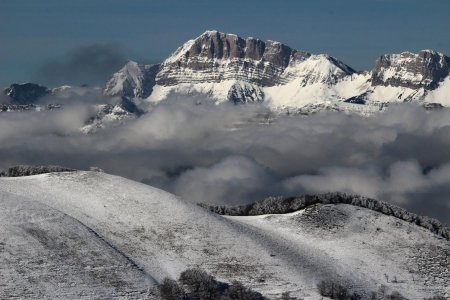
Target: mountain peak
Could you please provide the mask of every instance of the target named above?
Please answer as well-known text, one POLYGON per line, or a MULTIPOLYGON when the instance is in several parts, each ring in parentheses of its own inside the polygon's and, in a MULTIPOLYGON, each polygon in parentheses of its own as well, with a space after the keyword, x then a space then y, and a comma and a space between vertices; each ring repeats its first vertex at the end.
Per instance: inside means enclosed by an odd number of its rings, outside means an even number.
POLYGON ((439 82, 449 74, 450 70, 450 58, 441 53, 431 50, 423 50, 417 53, 407 52, 403 52, 399 54, 387 54, 383 55, 377 60, 375 68, 372 73, 372 85, 376 86, 379 85, 399 87, 400 86, 415 89, 423 88, 426 89, 432 89, 436 88, 439 82))
POLYGON ((159 69, 159 65, 141 65, 134 61, 130 60, 126 65, 113 75, 106 85, 104 90, 104 94, 110 96, 120 96, 130 98, 147 98, 151 93, 155 84, 155 76, 159 69))
POLYGON ((224 36, 235 37, 239 37, 236 34, 223 32, 215 30, 206 30, 205 32, 201 34, 198 38, 205 36, 213 37, 214 36, 224 36))
MULTIPOLYGON (((295 70, 299 65, 314 56, 310 53, 294 49, 282 43, 272 40, 264 41, 254 38, 242 38, 235 34, 209 30, 194 39, 188 41, 175 51, 162 65, 161 71, 157 77, 158 85, 169 86, 181 83, 210 82, 219 82, 225 80, 238 80, 263 86, 272 86, 286 83, 291 81, 293 76, 301 74, 295 70)), ((329 67, 322 65, 322 71, 330 70, 335 73, 331 75, 325 74, 311 78, 303 78, 302 82, 313 83, 323 80, 334 80, 353 73, 354 70, 337 60, 327 55, 322 55, 329 67)), ((315 70, 306 70, 302 67, 301 72, 308 76, 315 70)))
POLYGON ((52 93, 47 87, 43 86, 33 83, 24 83, 22 84, 13 84, 9 87, 4 90, 5 95, 11 98, 13 104, 32 104, 39 98, 46 95, 52 93))
POLYGON ((124 68, 127 67, 125 68, 130 68, 139 66, 140 65, 136 62, 131 60, 128 60, 128 61, 124 67, 124 68))
MULTIPOLYGON (((166 98, 170 93, 193 94, 198 93, 218 102, 229 101, 236 103, 265 102, 274 107, 302 107, 318 102, 329 101, 364 104, 371 103, 370 111, 378 111, 380 102, 393 102, 423 99, 428 95, 426 90, 433 90, 440 86, 450 71, 450 58, 441 53, 431 50, 422 50, 416 53, 408 52, 382 55, 377 61, 376 67, 370 72, 361 73, 356 71, 341 61, 327 54, 313 54, 295 49, 277 41, 270 40, 264 41, 253 37, 243 38, 235 34, 222 32, 215 30, 207 30, 195 38, 186 42, 159 66, 147 74, 147 66, 143 66, 131 61, 111 79, 105 91, 108 95, 119 95, 131 98, 148 98, 156 84, 155 93, 150 100, 159 101, 166 98), (144 77, 149 82, 144 84, 144 77)), ((364 114, 369 109, 355 108, 350 109, 344 104, 343 110, 362 110, 364 114)))

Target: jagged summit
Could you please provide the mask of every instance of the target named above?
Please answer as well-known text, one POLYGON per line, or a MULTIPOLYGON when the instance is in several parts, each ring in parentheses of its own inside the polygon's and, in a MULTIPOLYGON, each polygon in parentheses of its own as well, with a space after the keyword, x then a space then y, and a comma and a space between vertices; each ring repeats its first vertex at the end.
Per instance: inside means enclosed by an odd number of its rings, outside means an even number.
POLYGON ((46 95, 51 93, 51 90, 44 86, 32 83, 24 83, 22 84, 13 84, 7 88, 3 91, 6 96, 10 97, 12 104, 22 105, 33 104, 40 98, 46 95))
POLYGON ((311 107, 334 107, 338 110, 369 114, 385 109, 389 103, 404 102, 447 103, 446 92, 450 87, 450 59, 443 54, 432 50, 423 50, 418 53, 406 52, 382 55, 377 61, 374 69, 369 72, 357 72, 343 62, 327 54, 316 54, 294 49, 282 43, 270 40, 264 41, 253 37, 243 38, 237 35, 209 29, 197 37, 186 42, 159 65, 146 66, 131 62, 114 75, 108 83, 105 90, 105 95, 146 99, 151 102, 158 102, 166 99, 173 95, 197 95, 202 99, 210 99, 217 103, 227 102, 240 103, 260 102, 278 111, 288 109, 308 114, 311 107))
POLYGON ((130 60, 125 66, 116 73, 113 76, 108 82, 104 91, 104 94, 110 96, 119 96, 133 98, 146 98, 151 94, 153 86, 155 85, 155 75, 159 69, 159 65, 142 65, 130 60))
POLYGON ((314 55, 305 51, 297 50, 278 42, 261 40, 253 38, 244 39, 234 34, 224 33, 217 31, 207 31, 198 37, 187 42, 175 51, 162 65, 156 80, 158 85, 165 86, 171 86, 183 83, 210 82, 220 82, 226 80, 238 80, 266 87, 287 83, 298 77, 302 77, 302 82, 309 84, 321 81, 335 80, 354 73, 353 69, 336 59, 326 55, 314 55), (305 70, 309 67, 315 68, 314 63, 306 64, 309 60, 313 61, 322 60, 322 68, 317 70, 311 69, 305 70), (315 71, 321 72, 325 70, 333 74, 333 76, 324 75, 312 76, 314 80, 309 79, 315 71))
POLYGON ((263 61, 270 62, 278 66, 282 66, 286 67, 291 59, 298 59, 303 60, 312 55, 308 52, 295 50, 281 43, 270 40, 266 42, 258 39, 252 38, 243 39, 235 34, 219 32, 220 31, 206 31, 194 40, 190 40, 181 47, 167 60, 168 62, 183 59, 187 59, 195 57, 200 57, 210 59, 223 59, 244 58, 263 61))
POLYGON ((430 90, 436 88, 441 81, 450 74, 450 58, 441 53, 431 50, 423 50, 417 53, 407 52, 403 52, 399 54, 389 54, 383 55, 377 60, 376 65, 372 73, 372 85, 376 86, 378 85, 399 87, 400 86, 414 89, 423 88, 430 90))

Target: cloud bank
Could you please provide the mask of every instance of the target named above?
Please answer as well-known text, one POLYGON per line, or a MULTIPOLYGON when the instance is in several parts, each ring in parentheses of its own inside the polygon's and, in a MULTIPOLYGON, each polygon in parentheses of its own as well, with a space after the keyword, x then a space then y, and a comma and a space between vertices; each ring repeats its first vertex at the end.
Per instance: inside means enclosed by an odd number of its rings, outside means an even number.
POLYGON ((283 116, 275 119, 260 105, 193 105, 189 99, 175 99, 156 106, 148 113, 121 126, 104 129, 90 136, 78 133, 77 128, 81 127, 89 112, 76 105, 67 106, 61 111, 1 114, 0 153, 3 157, 0 168, 4 168, 17 164, 54 164, 81 169, 97 166, 109 172, 147 183, 172 192, 190 201, 234 205, 252 202, 268 196, 284 195, 289 196, 305 193, 317 193, 336 191, 355 193, 394 203, 417 213, 430 215, 450 224, 450 109, 427 111, 420 107, 406 104, 391 107, 386 112, 370 117, 331 112, 326 112, 306 117, 283 116))

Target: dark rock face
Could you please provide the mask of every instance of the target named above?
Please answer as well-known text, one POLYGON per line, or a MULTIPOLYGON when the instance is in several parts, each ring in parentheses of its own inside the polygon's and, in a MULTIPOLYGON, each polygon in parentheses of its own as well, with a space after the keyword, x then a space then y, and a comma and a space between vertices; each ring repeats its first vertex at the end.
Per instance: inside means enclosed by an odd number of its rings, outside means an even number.
POLYGON ((30 111, 37 110, 37 106, 33 104, 20 105, 10 104, 0 104, 0 112, 15 112, 30 111))
POLYGON ((32 104, 41 97, 51 93, 51 92, 48 88, 32 83, 26 83, 24 84, 12 84, 9 88, 5 89, 4 94, 10 97, 13 104, 17 104, 21 105, 32 104))
MULTIPOLYGON (((133 95, 135 96, 133 97, 145 98, 151 95, 153 88, 156 84, 156 76, 160 69, 160 64, 156 64, 154 65, 145 65, 144 68, 144 79, 142 84, 143 84, 144 89, 142 93, 142 94, 133 95)), ((126 96, 128 95, 123 95, 126 96)))
POLYGON ((302 60, 307 58, 312 55, 306 52, 298 51, 278 42, 270 41, 265 42, 258 39, 251 38, 243 39, 233 34, 222 33, 215 31, 211 31, 205 33, 196 39, 184 57, 186 59, 200 57, 211 59, 249 58, 247 59, 260 60, 271 63, 276 67, 286 67, 292 58, 302 60))
POLYGON ((20 166, 15 166, 8 169, 0 172, 0 177, 16 177, 36 175, 40 174, 56 172, 63 172, 76 171, 76 170, 68 168, 57 166, 36 166, 22 165, 18 165, 20 166))
POLYGON ((40 106, 33 104, 26 104, 22 105, 12 104, 0 104, 0 112, 15 112, 32 111, 45 110, 49 110, 60 109, 62 105, 58 104, 48 104, 45 106, 40 106))
POLYGON ((123 97, 119 103, 117 105, 125 111, 131 114, 134 114, 138 116, 142 115, 144 113, 133 101, 126 97, 123 97))
MULTIPOLYGON (((181 83, 214 82, 219 82, 232 79, 244 81, 262 86, 272 86, 288 82, 292 78, 287 78, 283 72, 290 64, 303 61, 311 57, 310 53, 293 49, 283 44, 272 41, 265 42, 254 38, 243 39, 235 35, 213 31, 207 31, 196 39, 187 43, 181 47, 167 60, 163 63, 156 79, 157 84, 163 86, 172 86, 181 83)), ((346 66, 344 72, 354 72, 350 67, 346 66)))
POLYGON ((438 103, 426 103, 422 106, 427 110, 439 110, 444 108, 444 106, 442 104, 438 103))
POLYGON ((400 86, 415 89, 423 88, 431 90, 437 87, 438 83, 450 73, 450 58, 440 53, 426 50, 422 51, 417 54, 406 52, 399 54, 384 55, 379 58, 372 73, 372 86, 392 86, 396 87, 400 86))
POLYGON ((199 205, 213 212, 221 215, 242 216, 249 216, 269 214, 282 214, 294 212, 318 204, 347 204, 365 208, 382 213, 425 228, 438 235, 450 241, 450 229, 445 227, 443 224, 436 220, 428 217, 416 215, 396 206, 377 200, 360 196, 341 193, 327 193, 329 194, 309 195, 305 195, 297 197, 270 197, 252 204, 233 207, 221 206, 209 206, 202 204, 199 205))
POLYGON ((265 51, 266 44, 262 41, 258 39, 251 38, 245 39, 246 49, 245 57, 254 60, 261 60, 265 51))
POLYGON ((257 86, 249 84, 241 84, 235 83, 230 89, 228 93, 228 100, 236 104, 252 103, 257 102, 262 102, 264 99, 264 92, 257 86))
POLYGON ((363 94, 346 99, 344 102, 349 103, 355 104, 359 104, 364 105, 366 102, 367 93, 363 93, 363 94))

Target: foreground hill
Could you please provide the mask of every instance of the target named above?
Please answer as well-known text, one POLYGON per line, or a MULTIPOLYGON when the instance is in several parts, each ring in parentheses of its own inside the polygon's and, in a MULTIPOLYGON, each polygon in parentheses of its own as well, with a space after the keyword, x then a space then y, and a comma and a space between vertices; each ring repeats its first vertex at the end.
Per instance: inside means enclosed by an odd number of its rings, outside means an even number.
POLYGON ((398 218, 368 209, 346 204, 317 204, 286 214, 251 216, 220 216, 163 191, 127 179, 98 172, 65 172, 13 178, 0 178, 1 232, 0 270, 1 281, 0 298, 93 298, 150 298, 149 290, 166 276, 177 277, 180 272, 190 267, 200 267, 225 282, 237 279, 267 296, 279 296, 282 292, 290 291, 291 295, 312 299, 320 298, 316 286, 322 280, 335 280, 364 295, 385 285, 387 291, 397 291, 410 299, 421 299, 437 294, 450 296, 450 246, 448 240, 424 228, 398 218))

